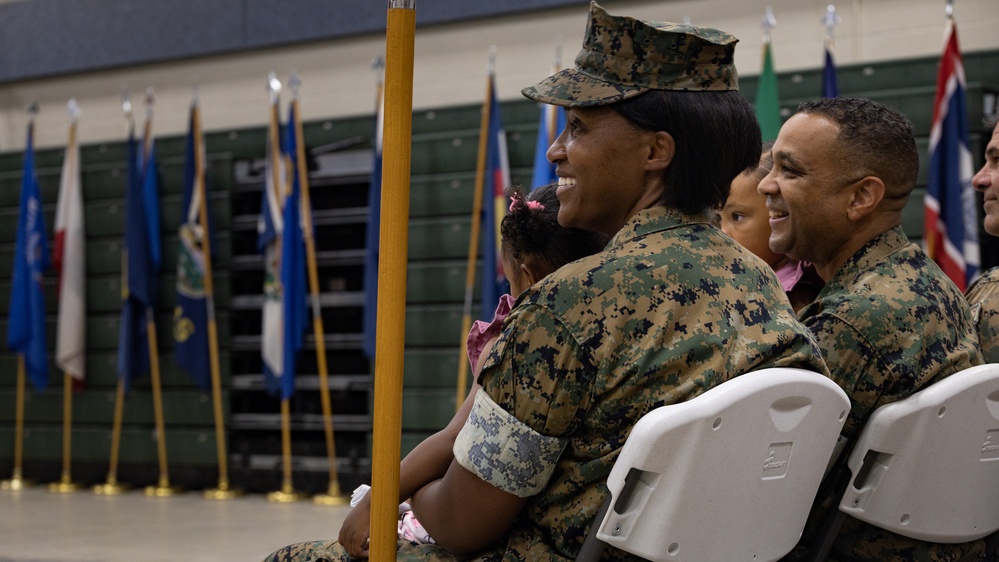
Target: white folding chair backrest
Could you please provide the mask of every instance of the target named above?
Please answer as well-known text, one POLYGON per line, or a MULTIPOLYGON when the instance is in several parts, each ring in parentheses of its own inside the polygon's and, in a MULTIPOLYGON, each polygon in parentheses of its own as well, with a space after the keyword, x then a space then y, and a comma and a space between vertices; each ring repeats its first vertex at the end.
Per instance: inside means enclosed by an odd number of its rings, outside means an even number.
POLYGON ((943 543, 965 542, 983 537, 999 528, 999 363, 968 368, 935 383, 904 399, 878 408, 869 418, 848 462, 853 477, 841 500, 840 510, 853 517, 911 538, 943 543))
POLYGON ((747 560, 758 562, 778 559, 796 545, 850 406, 848 397, 835 383, 819 373, 789 368, 769 368, 736 377, 686 402, 659 408, 645 415, 634 427, 607 481, 613 498, 596 535, 601 541, 651 560, 730 561, 747 560))

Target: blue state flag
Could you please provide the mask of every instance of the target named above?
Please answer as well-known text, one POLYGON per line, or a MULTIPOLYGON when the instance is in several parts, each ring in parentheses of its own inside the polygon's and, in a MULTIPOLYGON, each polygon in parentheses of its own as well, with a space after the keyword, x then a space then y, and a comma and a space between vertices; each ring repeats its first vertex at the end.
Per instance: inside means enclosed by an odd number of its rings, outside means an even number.
POLYGON ((301 181, 298 173, 297 158, 297 143, 295 131, 296 115, 291 107, 285 136, 284 152, 290 167, 291 189, 284 201, 283 220, 284 229, 281 241, 281 256, 280 279, 283 290, 283 338, 284 342, 283 371, 280 381, 281 399, 290 398, 294 393, 294 378, 296 371, 296 356, 303 346, 305 329, 307 325, 306 290, 306 258, 302 219, 301 181))
POLYGON ((505 132, 502 127, 501 113, 496 94, 494 77, 491 73, 488 78, 490 95, 488 106, 490 110, 487 138, 487 159, 484 186, 484 197, 482 281, 482 312, 480 318, 487 321, 492 319, 497 304, 501 295, 509 292, 509 285, 503 273, 500 228, 501 223, 509 206, 505 191, 510 182, 510 176, 505 132))
MULTIPOLYGON (((147 312, 151 310, 154 297, 156 273, 151 255, 150 232, 148 228, 150 207, 145 200, 143 188, 145 174, 140 170, 141 160, 138 143, 130 131, 127 143, 127 164, 125 203, 126 211, 122 279, 122 306, 117 371, 127 387, 138 377, 150 371, 150 360, 147 333, 147 312)), ((158 211, 155 218, 158 224, 158 211)))
POLYGON ((200 214, 207 195, 204 170, 199 170, 195 151, 200 144, 201 131, 197 127, 197 107, 192 107, 186 144, 184 182, 182 198, 183 215, 179 227, 176 291, 176 300, 173 331, 175 340, 175 357, 178 365, 194 379, 203 390, 210 390, 211 382, 208 330, 209 304, 205 290, 205 277, 207 269, 205 246, 212 241, 210 219, 207 233, 200 223, 200 214))
MULTIPOLYGON (((265 186, 262 193, 261 210, 257 227, 258 235, 257 250, 264 255, 264 274, 261 339, 262 370, 268 390, 275 394, 279 389, 279 383, 283 370, 284 339, 282 326, 284 314, 283 309, 283 294, 280 277, 281 259, 281 240, 282 220, 281 199, 284 189, 283 180, 286 168, 279 152, 275 154, 271 147, 279 144, 270 140, 267 144, 265 163, 265 186)), ((280 131, 272 124, 268 133, 269 139, 280 135, 280 131)))
POLYGON ((546 104, 541 104, 541 115, 536 144, 531 187, 532 190, 548 184, 557 180, 555 163, 549 161, 546 154, 548 149, 565 126, 566 120, 565 111, 563 107, 546 104))
POLYGON ((834 98, 839 96, 837 75, 832 53, 828 44, 825 48, 824 65, 822 79, 822 97, 827 98, 834 98))
POLYGON ((23 355, 27 373, 35 389, 42 390, 48 385, 48 363, 46 351, 45 318, 45 308, 43 286, 43 274, 49 267, 50 259, 39 187, 35 167, 33 141, 33 124, 29 124, 24 158, 20 204, 16 236, 12 286, 8 323, 8 347, 23 355))

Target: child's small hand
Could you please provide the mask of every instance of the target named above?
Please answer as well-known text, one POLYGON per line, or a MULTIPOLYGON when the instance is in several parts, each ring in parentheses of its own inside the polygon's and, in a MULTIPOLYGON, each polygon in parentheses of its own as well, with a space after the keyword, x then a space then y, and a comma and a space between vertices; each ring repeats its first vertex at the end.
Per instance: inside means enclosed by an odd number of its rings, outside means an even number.
POLYGON ((339 533, 338 541, 353 558, 366 559, 370 556, 368 552, 370 532, 370 494, 366 494, 357 505, 350 510, 345 518, 339 533))

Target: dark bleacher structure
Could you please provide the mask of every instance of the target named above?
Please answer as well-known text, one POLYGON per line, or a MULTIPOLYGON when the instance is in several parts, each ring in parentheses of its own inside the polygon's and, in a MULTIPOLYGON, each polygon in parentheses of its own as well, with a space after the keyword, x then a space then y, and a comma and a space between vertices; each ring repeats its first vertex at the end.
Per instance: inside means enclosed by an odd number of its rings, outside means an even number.
MULTIPOLYGON (((477 105, 423 110, 414 114, 402 453, 447 423, 454 410, 466 258, 481 108, 477 105)), ((215 247, 213 253, 224 404, 232 485, 255 492, 280 488, 279 400, 264 391, 260 355, 263 260, 255 249, 267 130, 262 127, 206 134, 215 247)), ((372 367, 362 352, 364 242, 374 116, 305 123, 316 231, 316 244, 339 471, 344 491, 369 479, 372 419, 372 367)), ((116 381, 122 236, 124 223, 125 144, 121 142, 83 146, 81 155, 86 213, 88 305, 88 374, 85 389, 74 397, 73 476, 87 483, 103 482, 107 472, 116 381)), ((157 138, 162 206, 164 270, 160 276, 156 315, 164 392, 164 407, 171 482, 189 488, 208 488, 217 482, 212 400, 174 365, 172 327, 178 222, 181 215, 184 137, 157 138)), ((903 110, 915 124, 923 164, 919 184, 904 212, 904 228, 913 241, 921 240, 927 144, 935 89, 937 57, 838 68, 841 95, 871 97, 903 110)), ((314 343, 310 328, 298 362, 297 391, 291 402, 295 487, 315 493, 327 490, 327 466, 314 343)), ((52 365, 50 390, 27 393, 24 476, 37 481, 58 481, 61 464, 62 414, 61 374, 52 365)), ((149 378, 140 379, 125 401, 119 480, 135 486, 156 483, 157 467, 149 378)), ((0 333, 5 335, 23 154, 0 154, 0 333)), ((972 150, 977 169, 990 133, 982 124, 983 102, 999 92, 999 51, 965 54, 972 150)), ((514 182, 529 182, 538 118, 537 105, 517 99, 501 104, 514 182)), ((5 349, 0 354, 0 475, 10 475, 13 453, 16 356, 5 349)), ((797 104, 820 92, 821 69, 779 75, 781 100, 787 118, 797 104)), ((38 151, 37 164, 48 228, 53 224, 63 150, 38 151)), ((56 299, 54 274, 46 280, 50 349, 54 347, 56 299)), ((999 246, 983 233, 983 265, 999 265, 999 246)), ((751 102, 757 79, 746 77, 741 87, 751 102)))

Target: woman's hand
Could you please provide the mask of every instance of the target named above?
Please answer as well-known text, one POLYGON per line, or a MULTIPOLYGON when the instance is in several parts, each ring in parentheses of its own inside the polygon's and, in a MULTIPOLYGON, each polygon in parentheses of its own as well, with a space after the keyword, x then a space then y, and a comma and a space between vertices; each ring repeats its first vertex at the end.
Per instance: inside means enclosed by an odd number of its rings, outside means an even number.
POLYGON ((353 558, 365 559, 369 558, 370 517, 370 490, 356 506, 351 509, 345 518, 339 533, 338 541, 353 558))

